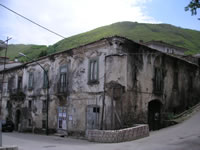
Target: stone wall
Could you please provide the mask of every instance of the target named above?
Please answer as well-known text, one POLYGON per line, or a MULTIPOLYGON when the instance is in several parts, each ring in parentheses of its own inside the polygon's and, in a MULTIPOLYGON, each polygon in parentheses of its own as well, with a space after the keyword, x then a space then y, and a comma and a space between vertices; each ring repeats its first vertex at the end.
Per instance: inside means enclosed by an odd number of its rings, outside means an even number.
POLYGON ((129 141, 134 140, 148 136, 149 136, 149 129, 148 125, 138 125, 135 127, 128 128, 117 130, 88 130, 88 135, 87 133, 88 139, 89 141, 93 142, 110 143, 115 143, 129 141))
POLYGON ((0 150, 18 150, 18 147, 14 146, 9 146, 11 147, 0 147, 0 150))

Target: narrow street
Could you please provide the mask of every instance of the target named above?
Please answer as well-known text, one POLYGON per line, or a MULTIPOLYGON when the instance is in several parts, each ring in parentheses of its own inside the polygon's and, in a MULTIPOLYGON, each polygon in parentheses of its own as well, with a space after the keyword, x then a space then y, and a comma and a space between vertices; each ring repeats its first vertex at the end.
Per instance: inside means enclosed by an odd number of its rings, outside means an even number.
POLYGON ((104 150, 200 150, 200 112, 197 112, 194 116, 182 123, 177 125, 173 126, 157 131, 151 132, 150 136, 139 140, 121 143, 109 144, 93 143, 85 140, 81 140, 69 138, 62 138, 54 136, 48 136, 32 134, 20 133, 3 133, 3 146, 10 145, 17 145, 19 148, 19 150, 42 150, 46 149, 55 150, 89 150, 87 149, 104 150))

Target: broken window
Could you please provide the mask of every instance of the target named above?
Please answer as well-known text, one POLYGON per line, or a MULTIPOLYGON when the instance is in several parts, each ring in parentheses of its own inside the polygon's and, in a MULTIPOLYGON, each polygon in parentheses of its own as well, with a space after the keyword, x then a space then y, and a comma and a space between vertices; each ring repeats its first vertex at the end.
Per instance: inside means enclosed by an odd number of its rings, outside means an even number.
POLYGON ((29 75, 28 85, 28 89, 33 89, 34 77, 33 72, 30 72, 29 75))
POLYGON ((89 62, 89 66, 88 81, 90 83, 98 83, 98 75, 99 69, 98 58, 94 59, 91 59, 89 62))
POLYGON ((49 84, 48 86, 49 83, 47 82, 49 82, 48 77, 48 70, 47 70, 43 72, 43 88, 48 88, 49 84))
POLYGON ((65 65, 60 68, 60 73, 59 86, 58 85, 59 89, 60 94, 61 93, 66 92, 67 86, 67 68, 65 65))
POLYGON ((158 67, 155 68, 154 77, 154 91, 155 93, 159 93, 162 92, 163 88, 163 72, 162 68, 158 67))
POLYGON ((22 89, 22 76, 19 76, 18 79, 17 89, 20 90, 22 89))

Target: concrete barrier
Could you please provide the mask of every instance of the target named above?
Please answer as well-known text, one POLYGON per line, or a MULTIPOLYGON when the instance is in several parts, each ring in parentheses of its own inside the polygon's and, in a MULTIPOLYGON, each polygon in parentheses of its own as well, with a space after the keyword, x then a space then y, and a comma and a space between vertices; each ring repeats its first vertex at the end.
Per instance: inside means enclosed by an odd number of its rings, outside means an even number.
POLYGON ((149 129, 148 125, 138 125, 135 127, 128 128, 117 130, 88 130, 87 136, 88 140, 92 142, 109 143, 115 143, 129 141, 134 140, 148 136, 149 136, 149 129))
POLYGON ((8 147, 4 146, 6 147, 0 147, 0 150, 18 150, 18 147, 16 146, 6 146, 8 147))

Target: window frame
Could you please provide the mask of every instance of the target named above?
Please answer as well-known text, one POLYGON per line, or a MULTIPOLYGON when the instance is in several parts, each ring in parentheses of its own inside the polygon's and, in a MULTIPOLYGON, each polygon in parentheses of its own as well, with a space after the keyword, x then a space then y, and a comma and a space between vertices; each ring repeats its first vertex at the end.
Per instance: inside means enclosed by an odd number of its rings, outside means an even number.
POLYGON ((67 81, 67 74, 68 70, 67 65, 62 65, 61 67, 60 65, 59 79, 58 84, 59 82, 59 86, 58 89, 59 87, 59 92, 63 93, 64 92, 66 91, 68 82, 67 81), (66 69, 63 71, 61 70, 66 69))
POLYGON ((33 72, 29 72, 28 83, 28 89, 31 90, 33 89, 34 85, 34 73, 33 72))
POLYGON ((154 70, 154 93, 159 94, 161 94, 163 92, 164 84, 164 83, 163 68, 161 67, 155 67, 154 70))
POLYGON ((48 82, 49 75, 48 77, 49 70, 45 70, 45 72, 43 69, 43 87, 44 89, 48 88, 49 84, 48 86, 49 82, 48 84, 49 80, 48 82))
POLYGON ((89 61, 88 70, 88 84, 98 84, 99 82, 99 58, 97 57, 93 58, 92 57, 89 61))

